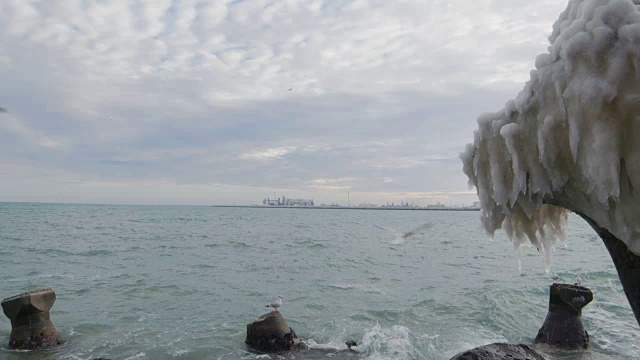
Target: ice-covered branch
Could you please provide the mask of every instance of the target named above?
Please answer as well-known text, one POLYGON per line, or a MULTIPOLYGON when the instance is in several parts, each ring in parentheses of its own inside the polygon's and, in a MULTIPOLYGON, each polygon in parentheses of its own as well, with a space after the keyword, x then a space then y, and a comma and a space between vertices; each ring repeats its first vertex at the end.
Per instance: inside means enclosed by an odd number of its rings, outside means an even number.
POLYGON ((469 185, 477 187, 482 209, 482 223, 490 234, 503 228, 518 246, 528 239, 535 246, 549 254, 557 239, 563 236, 567 218, 566 208, 580 212, 624 242, 632 253, 640 256, 640 211, 635 209, 640 203, 640 0, 571 0, 554 25, 547 53, 539 55, 529 81, 515 99, 507 102, 504 110, 480 116, 473 144, 469 144, 461 155, 464 173, 469 177, 469 185))

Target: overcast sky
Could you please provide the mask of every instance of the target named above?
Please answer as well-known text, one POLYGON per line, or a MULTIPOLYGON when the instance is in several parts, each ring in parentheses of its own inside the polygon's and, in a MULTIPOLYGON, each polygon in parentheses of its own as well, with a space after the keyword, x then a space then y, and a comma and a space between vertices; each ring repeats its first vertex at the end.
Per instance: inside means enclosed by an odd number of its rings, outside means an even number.
POLYGON ((252 204, 272 195, 313 199, 318 203, 346 203, 348 191, 352 202, 386 203, 407 200, 423 205, 439 202, 469 204, 476 199, 475 190, 469 191, 458 155, 472 139, 478 114, 501 109, 507 100, 514 97, 528 78, 537 54, 545 52, 553 22, 567 5, 564 1, 496 0, 235 0, 131 0, 1 0, 0 9, 0 201, 34 201, 159 204, 252 204))

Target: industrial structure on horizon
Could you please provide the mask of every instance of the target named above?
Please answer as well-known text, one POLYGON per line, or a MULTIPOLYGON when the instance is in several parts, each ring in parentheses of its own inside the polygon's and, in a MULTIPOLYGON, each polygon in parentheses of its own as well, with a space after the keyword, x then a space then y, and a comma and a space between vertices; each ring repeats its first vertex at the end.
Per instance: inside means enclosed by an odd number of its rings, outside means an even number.
POLYGON ((270 206, 277 206, 306 207, 313 207, 314 203, 313 199, 286 199, 283 195, 282 198, 271 199, 267 197, 263 199, 263 205, 270 206))
POLYGON ((401 201, 400 204, 393 202, 380 205, 371 203, 360 203, 359 205, 349 204, 345 206, 336 203, 315 205, 314 200, 312 199, 293 199, 285 198, 285 196, 276 197, 274 193, 274 198, 266 197, 262 200, 262 205, 255 205, 253 206, 282 207, 333 208, 348 208, 371 209, 401 209, 409 210, 412 209, 437 210, 457 209, 466 210, 480 210, 480 202, 476 201, 471 206, 459 205, 453 205, 453 203, 449 206, 438 201, 436 204, 431 204, 424 206, 414 204, 413 201, 401 201))

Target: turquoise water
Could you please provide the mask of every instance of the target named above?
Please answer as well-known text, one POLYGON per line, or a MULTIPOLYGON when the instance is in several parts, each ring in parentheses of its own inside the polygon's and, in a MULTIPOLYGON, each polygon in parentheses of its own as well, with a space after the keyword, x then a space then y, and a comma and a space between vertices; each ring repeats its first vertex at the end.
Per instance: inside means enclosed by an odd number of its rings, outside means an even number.
MULTIPOLYGON (((364 359, 446 359, 465 349, 497 341, 531 343, 546 316, 550 276, 545 274, 542 256, 533 249, 526 249, 520 274, 511 243, 499 236, 492 242, 481 232, 478 212, 274 209, 189 207, 32 204, 0 203, 0 293, 2 299, 34 288, 52 287, 58 295, 50 317, 67 343, 48 352, 11 352, 6 349, 11 327, 7 317, 0 317, 0 359, 90 359, 100 356, 116 359, 227 359, 256 358, 244 346, 246 325, 265 312, 264 305, 278 295, 285 296, 281 311, 299 336, 309 340, 315 348, 344 349, 344 340, 355 339, 364 359), (426 225, 404 242, 398 241, 392 230, 406 231, 426 225)), ((640 358, 640 333, 606 250, 597 236, 581 219, 571 215, 568 244, 554 253, 554 272, 570 283, 578 272, 594 293, 594 301, 583 310, 584 325, 590 334, 592 349, 586 353, 548 353, 550 359, 619 359, 640 358)))

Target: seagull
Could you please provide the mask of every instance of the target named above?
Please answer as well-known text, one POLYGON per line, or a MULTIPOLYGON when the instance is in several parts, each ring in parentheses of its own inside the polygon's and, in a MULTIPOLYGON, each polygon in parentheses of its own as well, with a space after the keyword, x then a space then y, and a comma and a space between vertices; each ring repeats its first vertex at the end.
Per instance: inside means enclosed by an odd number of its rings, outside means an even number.
POLYGON ((395 238, 391 242, 391 244, 398 245, 404 243, 404 240, 414 235, 420 231, 431 227, 433 225, 430 223, 426 223, 410 231, 406 232, 401 232, 392 228, 388 227, 379 226, 374 224, 374 226, 380 229, 384 229, 394 234, 395 238))
POLYGON ((348 350, 351 350, 351 347, 357 347, 357 343, 355 341, 351 340, 350 340, 346 342, 345 343, 346 346, 347 344, 348 350))
POLYGON ((278 312, 278 308, 282 305, 283 301, 283 297, 281 295, 274 301, 264 307, 269 307, 274 308, 274 311, 278 312))
POLYGON ((555 283, 556 283, 562 279, 559 276, 555 275, 552 277, 552 279, 554 282, 555 283))
POLYGON ((420 231, 431 227, 433 225, 430 223, 426 223, 408 232, 405 232, 402 237, 406 239, 407 238, 414 235, 416 233, 420 231))
POLYGON ((577 275, 577 276, 575 280, 575 284, 573 285, 581 286, 582 282, 582 279, 580 275, 577 275))

